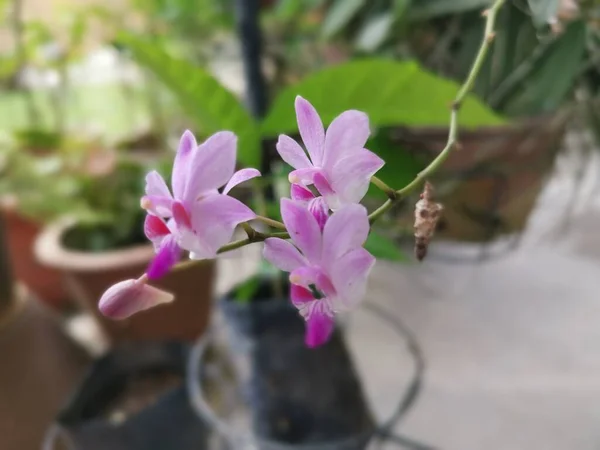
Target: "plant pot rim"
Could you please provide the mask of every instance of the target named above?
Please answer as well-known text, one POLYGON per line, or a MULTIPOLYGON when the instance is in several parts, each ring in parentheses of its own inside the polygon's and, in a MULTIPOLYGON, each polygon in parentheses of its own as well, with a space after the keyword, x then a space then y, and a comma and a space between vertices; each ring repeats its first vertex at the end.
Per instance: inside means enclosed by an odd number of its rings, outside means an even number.
POLYGON ((105 251, 96 253, 68 249, 62 244, 62 239, 67 230, 75 225, 76 221, 69 219, 64 219, 52 223, 44 227, 36 239, 34 245, 34 253, 37 260, 41 263, 60 270, 76 272, 98 272, 121 269, 149 263, 155 252, 151 243, 131 246, 123 249, 105 251))

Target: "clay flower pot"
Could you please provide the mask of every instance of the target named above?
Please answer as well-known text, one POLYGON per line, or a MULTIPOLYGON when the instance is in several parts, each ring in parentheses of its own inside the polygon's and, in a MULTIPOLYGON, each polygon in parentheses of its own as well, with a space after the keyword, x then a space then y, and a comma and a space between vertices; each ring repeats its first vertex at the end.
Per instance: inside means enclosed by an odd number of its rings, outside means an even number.
POLYGON ((117 321, 107 319, 98 312, 97 304, 104 291, 113 284, 126 279, 137 278, 145 271, 154 253, 152 244, 145 244, 117 250, 94 253, 70 250, 63 245, 63 237, 68 229, 74 225, 63 220, 45 228, 36 241, 35 246, 35 254, 42 264, 61 271, 65 277, 66 287, 71 298, 96 317, 101 326, 113 343, 122 341, 141 340, 193 340, 203 332, 208 322, 215 275, 215 263, 211 261, 202 262, 171 273, 162 279, 152 284, 175 295, 176 300, 172 303, 143 312, 125 320, 117 321))
MULTIPOLYGON (((507 125, 468 130, 461 130, 459 139, 461 147, 459 151, 452 152, 442 169, 434 176, 437 198, 444 206, 442 226, 436 233, 437 237, 454 241, 483 242, 503 234, 516 234, 524 229, 547 177, 551 172, 565 133, 566 118, 565 114, 556 114, 507 125)), ((400 147, 427 163, 437 156, 447 141, 448 129, 443 127, 416 127, 394 129, 392 140, 400 147)), ((412 223, 413 210, 407 210, 407 223, 412 223)))
POLYGON ((8 249, 10 256, 10 261, 15 278, 21 281, 40 299, 50 306, 57 308, 65 304, 66 295, 60 272, 49 267, 42 265, 36 260, 33 250, 35 239, 42 229, 42 225, 23 217, 11 208, 2 208, 2 212, 5 218, 8 249))

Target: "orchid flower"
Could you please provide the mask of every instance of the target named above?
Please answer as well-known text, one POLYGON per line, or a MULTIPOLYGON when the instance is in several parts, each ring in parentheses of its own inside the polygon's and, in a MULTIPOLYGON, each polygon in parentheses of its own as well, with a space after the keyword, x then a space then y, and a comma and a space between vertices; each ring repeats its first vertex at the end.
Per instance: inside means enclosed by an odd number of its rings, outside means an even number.
POLYGON ((313 214, 302 203, 289 199, 281 199, 281 213, 292 242, 277 238, 268 238, 265 242, 263 255, 272 264, 283 271, 290 272, 291 292, 291 300, 306 321, 306 344, 310 347, 320 346, 328 340, 334 328, 334 317, 336 313, 352 309, 361 301, 365 294, 367 277, 375 262, 375 258, 362 247, 369 233, 369 224, 366 209, 360 205, 347 205, 331 215, 322 230, 313 214))
POLYGON ((185 131, 181 138, 174 163, 171 182, 172 193, 159 173, 155 171, 149 173, 146 178, 146 194, 141 200, 142 207, 149 212, 145 222, 145 233, 155 246, 157 254, 147 270, 149 278, 154 279, 163 276, 180 258, 181 250, 189 251, 192 259, 215 258, 219 248, 231 240, 236 226, 256 217, 254 212, 238 200, 227 195, 234 186, 260 175, 257 169, 243 169, 235 172, 237 138, 233 133, 226 131, 215 133, 198 147, 195 137, 190 131, 185 131), (225 186, 222 192, 217 189, 225 186))
POLYGON ((295 107, 299 132, 308 153, 293 139, 285 135, 280 135, 276 147, 283 160, 296 169, 289 174, 290 183, 314 185, 334 211, 347 204, 359 203, 367 192, 371 177, 384 165, 384 161, 372 152, 364 148, 370 133, 368 116, 364 113, 356 110, 348 110, 336 117, 325 132, 321 119, 314 107, 305 99, 299 96, 295 100, 295 107))

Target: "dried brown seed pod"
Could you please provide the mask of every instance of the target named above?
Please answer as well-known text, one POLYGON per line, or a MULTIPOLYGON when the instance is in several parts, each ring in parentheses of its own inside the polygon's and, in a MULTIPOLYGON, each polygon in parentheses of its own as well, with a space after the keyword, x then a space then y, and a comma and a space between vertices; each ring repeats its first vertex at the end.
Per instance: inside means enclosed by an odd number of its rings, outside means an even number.
POLYGON ((416 258, 420 261, 426 256, 430 241, 435 231, 437 223, 440 218, 443 207, 442 205, 433 201, 433 186, 428 182, 426 182, 419 201, 415 204, 415 220, 414 224, 415 236, 415 245, 414 250, 416 258))

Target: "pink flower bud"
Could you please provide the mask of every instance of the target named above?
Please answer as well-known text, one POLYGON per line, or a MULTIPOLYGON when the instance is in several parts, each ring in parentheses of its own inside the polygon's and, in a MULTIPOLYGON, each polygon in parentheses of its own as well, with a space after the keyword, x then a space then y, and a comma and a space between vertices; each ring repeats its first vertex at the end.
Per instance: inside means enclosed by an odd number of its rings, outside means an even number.
POLYGON ((308 202, 308 208, 311 213, 315 218, 320 227, 321 230, 323 230, 329 216, 329 209, 325 200, 323 197, 319 197, 312 200, 308 202))
POLYGON ((146 279, 143 277, 136 280, 133 279, 122 281, 112 286, 102 295, 98 306, 101 313, 105 316, 112 319, 119 320, 125 319, 141 311, 143 311, 163 303, 171 303, 175 297, 171 294, 146 284, 146 279))

